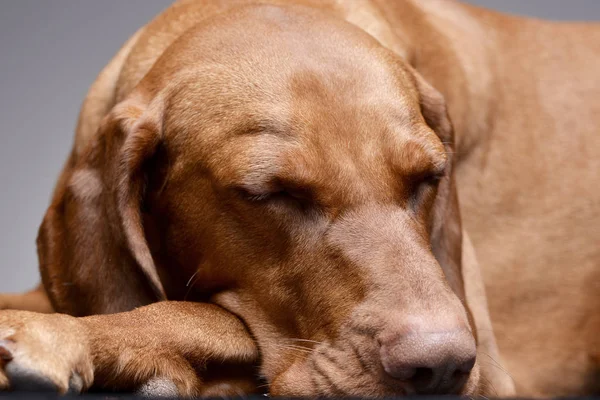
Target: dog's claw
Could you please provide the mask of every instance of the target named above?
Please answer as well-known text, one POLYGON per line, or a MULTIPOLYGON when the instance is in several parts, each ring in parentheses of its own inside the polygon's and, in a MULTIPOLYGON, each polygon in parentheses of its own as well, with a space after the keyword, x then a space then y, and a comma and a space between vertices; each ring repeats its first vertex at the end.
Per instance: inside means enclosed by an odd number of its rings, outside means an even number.
POLYGON ((82 377, 76 371, 71 377, 69 381, 69 387, 68 394, 77 394, 81 393, 84 387, 84 383, 82 377))

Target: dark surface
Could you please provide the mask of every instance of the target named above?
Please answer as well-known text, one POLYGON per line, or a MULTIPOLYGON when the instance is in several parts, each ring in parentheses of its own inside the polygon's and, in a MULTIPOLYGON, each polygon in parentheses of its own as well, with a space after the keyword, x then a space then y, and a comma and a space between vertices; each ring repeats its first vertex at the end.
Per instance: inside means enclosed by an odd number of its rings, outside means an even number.
MULTIPOLYGON (((79 396, 60 396, 55 394, 39 393, 28 393, 20 392, 18 393, 0 393, 0 399, 37 400, 73 399, 94 400, 110 400, 114 399, 137 400, 147 399, 147 398, 136 396, 129 394, 87 394, 79 396)), ((414 396, 412 397, 398 397, 398 399, 438 400, 464 400, 464 397, 452 396, 414 396)), ((585 400, 600 400, 600 396, 591 396, 587 397, 566 397, 562 399, 585 400)), ((267 398, 262 396, 250 396, 243 399, 256 400, 264 400, 267 398)), ((385 400, 394 398, 382 398, 385 400)), ((163 400, 166 398, 160 398, 163 400)))

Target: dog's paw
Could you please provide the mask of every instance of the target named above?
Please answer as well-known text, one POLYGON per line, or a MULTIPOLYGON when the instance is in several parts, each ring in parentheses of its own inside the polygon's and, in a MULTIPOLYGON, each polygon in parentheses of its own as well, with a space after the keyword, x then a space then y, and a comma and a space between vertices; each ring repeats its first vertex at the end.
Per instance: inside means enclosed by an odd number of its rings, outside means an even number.
POLYGON ((21 311, 0 311, 0 390, 35 391, 48 391, 62 393, 78 393, 91 386, 93 379, 93 367, 85 329, 76 318, 59 314, 43 314, 21 311))

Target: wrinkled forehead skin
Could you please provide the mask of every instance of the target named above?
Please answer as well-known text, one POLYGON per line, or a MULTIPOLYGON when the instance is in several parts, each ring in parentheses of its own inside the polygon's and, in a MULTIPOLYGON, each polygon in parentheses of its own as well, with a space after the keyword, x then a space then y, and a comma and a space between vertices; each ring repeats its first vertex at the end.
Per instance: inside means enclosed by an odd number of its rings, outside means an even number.
MULTIPOLYGON (((297 7, 244 7, 185 34, 162 57, 141 84, 141 88, 163 102, 162 134, 170 166, 156 209, 163 210, 164 248, 171 264, 180 267, 188 277, 194 275, 198 288, 222 290, 213 299, 244 319, 257 339, 263 356, 262 372, 273 386, 289 370, 301 381, 307 375, 306 353, 291 350, 292 339, 312 340, 332 346, 346 339, 344 327, 352 317, 360 314, 362 327, 355 324, 352 329, 383 329, 381 319, 371 312, 375 308, 412 307, 411 314, 444 310, 438 303, 462 307, 445 282, 443 273, 432 255, 423 215, 408 212, 412 178, 443 171, 447 160, 444 145, 423 119, 413 77, 398 59, 363 32, 350 25, 297 7), (257 196, 281 190, 280 185, 302 190, 302 206, 240 199, 239 192, 257 196), (409 294, 445 298, 443 302, 412 305, 409 294), (400 290, 409 297, 397 297, 400 290)), ((282 393, 310 394, 305 390, 293 391, 286 382, 282 393)))
POLYGON ((208 132, 194 132, 192 140, 219 141, 224 134, 240 134, 260 130, 286 133, 298 136, 300 132, 291 132, 299 125, 311 130, 317 122, 320 129, 339 130, 344 124, 335 118, 346 118, 345 123, 361 123, 365 119, 353 113, 359 110, 371 112, 389 121, 380 121, 388 125, 405 126, 422 121, 418 108, 417 94, 409 74, 398 60, 371 37, 352 25, 322 16, 302 7, 246 7, 236 12, 222 16, 206 26, 201 26, 183 37, 159 60, 159 66, 154 68, 153 87, 170 86, 174 88, 170 97, 165 132, 175 132, 174 140, 188 138, 180 133, 180 126, 193 121, 208 132), (315 106, 325 106, 335 115, 323 120, 323 110, 315 106), (320 126, 324 123, 337 126, 320 126))
MULTIPOLYGON (((163 67, 154 71, 174 71, 159 77, 163 82, 154 87, 171 86, 163 128, 171 147, 186 156, 179 157, 182 162, 196 163, 200 160, 222 180, 242 179, 247 175, 249 166, 260 162, 274 173, 276 168, 285 166, 300 170, 308 164, 315 169, 329 171, 330 179, 343 179, 362 157, 391 159, 408 164, 397 166, 406 169, 417 168, 420 161, 430 162, 429 155, 440 165, 445 161, 444 147, 436 136, 425 124, 419 111, 418 98, 411 76, 395 56, 362 31, 349 24, 313 14, 312 10, 299 7, 284 8, 266 6, 243 8, 187 35, 162 57, 163 67), (404 160, 396 153, 410 151, 413 147, 420 148, 410 159, 404 160), (194 55, 184 58, 172 56, 173 52, 194 55), (321 152, 317 154, 301 154, 308 149, 321 152), (336 153, 334 158, 324 156, 329 151, 336 153), (421 150, 426 161, 418 158, 421 150)), ((382 183, 369 176, 369 168, 361 171, 365 190, 382 183)))

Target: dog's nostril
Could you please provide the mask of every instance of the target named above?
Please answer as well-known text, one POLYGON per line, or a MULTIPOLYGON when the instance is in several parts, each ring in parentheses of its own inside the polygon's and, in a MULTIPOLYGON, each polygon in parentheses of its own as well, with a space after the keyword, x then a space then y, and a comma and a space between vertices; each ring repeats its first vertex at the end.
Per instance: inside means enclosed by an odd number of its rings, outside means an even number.
POLYGON ((474 367, 475 366, 476 358, 477 357, 473 356, 463 363, 458 367, 456 372, 464 374, 469 374, 474 367))
POLYGON ((429 368, 417 368, 414 376, 412 380, 413 384, 418 391, 422 388, 426 388, 430 386, 434 378, 434 373, 433 369, 429 368))
POLYGON ((417 374, 418 370, 414 368, 408 367, 399 367, 391 368, 385 365, 384 364, 384 368, 387 374, 396 379, 403 381, 408 381, 412 379, 417 374))
POLYGON ((466 375, 468 375, 468 372, 463 371, 459 370, 457 370, 452 374, 452 378, 455 379, 459 379, 466 375))

